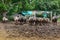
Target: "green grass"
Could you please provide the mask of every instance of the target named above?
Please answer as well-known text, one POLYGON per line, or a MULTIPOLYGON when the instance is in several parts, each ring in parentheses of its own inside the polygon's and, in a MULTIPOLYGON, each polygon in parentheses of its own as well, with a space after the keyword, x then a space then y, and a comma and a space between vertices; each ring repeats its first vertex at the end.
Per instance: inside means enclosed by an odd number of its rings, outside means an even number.
POLYGON ((60 18, 59 17, 58 22, 60 22, 60 18))

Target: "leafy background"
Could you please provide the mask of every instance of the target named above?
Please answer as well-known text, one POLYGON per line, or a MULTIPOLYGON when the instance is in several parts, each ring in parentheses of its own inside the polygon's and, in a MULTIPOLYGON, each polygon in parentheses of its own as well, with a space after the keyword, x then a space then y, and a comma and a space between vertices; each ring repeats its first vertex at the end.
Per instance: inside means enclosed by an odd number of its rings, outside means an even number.
POLYGON ((35 10, 42 11, 52 11, 54 13, 52 14, 57 13, 56 15, 59 15, 60 13, 60 0, 0 0, 0 15, 6 14, 5 13, 6 10, 7 14, 6 16, 11 16, 13 14, 18 13, 22 11, 26 11, 30 10, 31 11, 35 10))

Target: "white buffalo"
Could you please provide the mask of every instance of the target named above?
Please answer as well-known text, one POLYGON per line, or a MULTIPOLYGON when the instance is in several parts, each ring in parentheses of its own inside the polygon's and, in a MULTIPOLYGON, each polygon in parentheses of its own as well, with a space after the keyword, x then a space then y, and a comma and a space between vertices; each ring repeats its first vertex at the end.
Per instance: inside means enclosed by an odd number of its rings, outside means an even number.
POLYGON ((7 22, 8 20, 8 18, 4 17, 2 18, 3 22, 7 22))

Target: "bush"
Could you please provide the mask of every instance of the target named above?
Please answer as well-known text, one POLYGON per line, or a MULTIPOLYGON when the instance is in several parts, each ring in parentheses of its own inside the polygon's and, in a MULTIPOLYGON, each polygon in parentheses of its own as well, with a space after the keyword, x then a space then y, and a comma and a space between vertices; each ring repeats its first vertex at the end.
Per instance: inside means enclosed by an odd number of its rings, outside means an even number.
POLYGON ((9 21, 13 21, 14 20, 12 16, 10 16, 8 17, 9 21))
POLYGON ((59 17, 58 22, 60 22, 60 18, 59 17))
POLYGON ((43 17, 42 14, 36 14, 37 17, 43 17))
POLYGON ((0 15, 0 21, 2 21, 2 17, 4 17, 0 15))

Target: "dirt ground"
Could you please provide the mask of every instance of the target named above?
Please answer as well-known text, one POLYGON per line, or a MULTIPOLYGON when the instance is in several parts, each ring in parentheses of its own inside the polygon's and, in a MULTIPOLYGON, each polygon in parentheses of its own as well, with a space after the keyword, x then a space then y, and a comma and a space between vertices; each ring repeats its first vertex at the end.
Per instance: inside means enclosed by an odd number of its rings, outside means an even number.
POLYGON ((0 40, 60 40, 60 23, 57 24, 59 25, 53 25, 51 24, 47 26, 47 25, 40 26, 38 25, 31 25, 27 24, 21 25, 16 25, 12 22, 8 23, 1 23, 0 21, 0 40))

